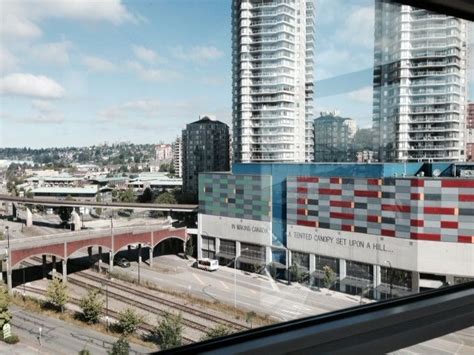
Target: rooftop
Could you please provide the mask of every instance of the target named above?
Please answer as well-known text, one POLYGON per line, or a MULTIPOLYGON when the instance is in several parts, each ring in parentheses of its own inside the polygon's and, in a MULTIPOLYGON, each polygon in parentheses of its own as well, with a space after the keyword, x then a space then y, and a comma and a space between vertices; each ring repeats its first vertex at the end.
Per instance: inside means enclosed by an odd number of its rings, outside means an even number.
POLYGON ((41 193, 42 194, 46 193, 53 194, 67 194, 65 195, 72 194, 94 194, 98 192, 97 186, 95 185, 89 185, 91 186, 77 187, 42 187, 34 189, 31 191, 35 194, 41 193))

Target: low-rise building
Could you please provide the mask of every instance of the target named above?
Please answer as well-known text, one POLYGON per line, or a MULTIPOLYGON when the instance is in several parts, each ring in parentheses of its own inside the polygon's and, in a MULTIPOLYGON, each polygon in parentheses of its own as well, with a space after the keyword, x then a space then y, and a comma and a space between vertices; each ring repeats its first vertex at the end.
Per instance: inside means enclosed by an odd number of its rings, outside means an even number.
POLYGON ((238 267, 249 270, 257 270, 265 265, 284 270, 295 266, 307 273, 306 281, 323 286, 324 266, 329 266, 337 276, 335 288, 341 291, 359 295, 364 292, 376 298, 386 298, 393 282, 394 293, 399 295, 439 286, 445 282, 454 283, 464 278, 474 278, 474 164, 448 163, 397 163, 387 164, 376 163, 372 164, 233 164, 232 173, 200 173, 198 228, 198 257, 218 258, 224 265, 238 256, 238 267))
POLYGON ((63 200, 70 198, 80 201, 88 201, 86 202, 96 201, 96 197, 99 192, 98 186, 94 185, 86 185, 88 186, 76 187, 60 187, 56 186, 52 187, 41 187, 35 188, 31 191, 34 197, 35 198, 49 199, 47 198, 63 200))

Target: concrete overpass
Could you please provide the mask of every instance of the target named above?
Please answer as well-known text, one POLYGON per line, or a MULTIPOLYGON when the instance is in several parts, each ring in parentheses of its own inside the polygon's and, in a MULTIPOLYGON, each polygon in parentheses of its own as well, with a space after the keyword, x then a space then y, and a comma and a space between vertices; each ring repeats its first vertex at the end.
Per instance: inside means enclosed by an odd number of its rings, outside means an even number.
POLYGON ((175 212, 197 212, 198 205, 190 204, 165 204, 143 203, 104 202, 88 201, 81 201, 63 200, 44 198, 29 198, 12 196, 8 195, 0 194, 0 201, 24 204, 40 205, 56 207, 62 206, 69 207, 90 207, 99 208, 120 209, 149 210, 175 212))
POLYGON ((102 250, 106 249, 109 254, 109 270, 113 270, 113 262, 115 253, 131 245, 138 245, 138 260, 140 264, 142 246, 148 248, 150 255, 149 260, 150 264, 153 259, 153 250, 158 244, 167 239, 174 238, 182 240, 184 248, 187 238, 186 228, 173 228, 168 225, 159 224, 148 226, 140 226, 104 229, 92 231, 89 230, 25 238, 12 241, 0 241, 0 254, 6 268, 6 276, 9 292, 12 288, 12 270, 24 260, 34 256, 42 255, 44 269, 47 256, 52 256, 53 270, 55 270, 57 259, 62 259, 63 280, 67 281, 67 260, 75 253, 86 248, 92 257, 92 247, 98 247, 99 263, 101 262, 102 250))

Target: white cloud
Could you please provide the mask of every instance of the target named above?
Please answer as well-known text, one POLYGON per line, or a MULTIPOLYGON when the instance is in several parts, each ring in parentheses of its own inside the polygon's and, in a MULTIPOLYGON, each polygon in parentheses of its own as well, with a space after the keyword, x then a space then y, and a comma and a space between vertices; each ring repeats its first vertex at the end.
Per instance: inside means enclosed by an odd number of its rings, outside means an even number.
POLYGON ((180 74, 172 70, 165 70, 154 68, 149 68, 145 67, 140 63, 136 61, 128 61, 126 64, 127 67, 134 72, 143 80, 153 82, 160 82, 169 81, 181 78, 180 74))
POLYGON ((337 32, 337 36, 342 43, 349 43, 367 48, 373 48, 374 42, 374 7, 372 6, 358 8, 349 15, 346 20, 341 23, 342 25, 341 29, 337 32))
POLYGON ((4 6, 12 2, 4 2, 2 6, 4 13, 1 18, 0 31, 0 35, 2 39, 32 39, 40 37, 42 33, 41 29, 33 22, 31 20, 20 15, 19 16, 13 13, 8 13, 8 6, 4 6))
POLYGON ((55 108, 53 104, 49 101, 36 99, 37 100, 32 100, 32 105, 31 103, 32 108, 33 108, 41 112, 50 112, 54 110, 55 108))
POLYGON ((134 115, 138 114, 142 116, 152 117, 152 116, 156 115, 158 111, 161 107, 161 101, 154 99, 146 99, 140 100, 129 101, 122 104, 110 107, 99 112, 98 114, 102 119, 104 121, 122 119, 126 119, 130 114, 134 115))
POLYGON ((82 62, 90 71, 103 72, 113 71, 117 70, 117 69, 116 65, 109 61, 105 59, 99 57, 91 56, 84 56, 82 60, 82 62))
POLYGON ((64 121, 64 114, 57 109, 50 101, 42 100, 33 100, 31 103, 31 107, 38 111, 36 115, 24 120, 25 123, 60 123, 64 121))
POLYGON ((179 46, 172 48, 171 53, 177 58, 183 60, 187 60, 196 62, 201 63, 216 60, 222 57, 224 53, 215 47, 213 46, 195 46, 187 49, 182 46, 179 46))
POLYGON ((0 79, 0 93, 5 95, 25 96, 43 98, 61 98, 64 94, 64 90, 62 86, 55 81, 45 76, 39 75, 34 75, 26 73, 12 73, 0 79))
POLYGON ((72 48, 72 43, 68 41, 62 41, 60 42, 54 42, 39 44, 32 47, 30 51, 30 55, 34 58, 40 61, 51 64, 58 65, 65 65, 69 63, 69 55, 68 51, 72 48))
POLYGON ((23 120, 24 123, 60 123, 64 121, 64 114, 57 109, 50 101, 42 100, 33 100, 31 105, 33 109, 37 111, 37 113, 31 117, 25 118, 23 120))
POLYGON ((13 69, 17 66, 18 62, 18 60, 14 54, 10 52, 6 47, 0 46, 0 71, 2 74, 7 71, 13 69))
POLYGON ((2 38, 9 39, 35 39, 43 34, 38 24, 44 19, 49 18, 61 18, 89 22, 98 22, 103 21, 118 25, 128 21, 135 22, 140 21, 139 17, 129 12, 123 4, 121 0, 103 0, 97 1, 85 0, 51 0, 39 2, 34 0, 27 0, 23 1, 2 1, 2 13, 0 30, 2 38))
POLYGON ((38 124, 36 123, 45 124, 59 124, 64 122, 64 116, 61 112, 53 111, 55 112, 42 113, 32 114, 34 115, 15 118, 15 123, 22 123, 27 124, 31 123, 38 124))
POLYGON ((163 60, 156 52, 150 49, 143 46, 134 45, 133 44, 132 49, 135 55, 139 60, 144 61, 151 64, 163 60))
POLYGON ((32 110, 30 114, 19 116, 15 116, 7 113, 1 112, 1 119, 7 121, 11 121, 16 123, 27 124, 59 124, 64 122, 64 114, 57 109, 50 101, 42 100, 32 100, 31 105, 32 110))
POLYGON ((353 51, 343 47, 337 47, 333 44, 324 46, 315 59, 315 80, 321 80, 364 69, 371 68, 373 65, 373 52, 361 51, 353 51))
POLYGON ((353 100, 362 103, 372 104, 373 98, 373 87, 371 86, 366 86, 362 88, 352 92, 348 93, 348 97, 353 100))

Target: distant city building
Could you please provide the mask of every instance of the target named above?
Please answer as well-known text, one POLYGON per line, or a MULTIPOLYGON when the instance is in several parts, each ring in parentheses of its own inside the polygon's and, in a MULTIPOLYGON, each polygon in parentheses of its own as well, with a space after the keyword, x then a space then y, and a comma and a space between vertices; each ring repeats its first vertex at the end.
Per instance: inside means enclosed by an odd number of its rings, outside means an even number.
POLYGON ((200 172, 219 171, 230 171, 229 156, 229 128, 226 124, 216 120, 213 120, 206 116, 204 116, 199 120, 187 125, 185 130, 182 131, 183 167, 183 191, 190 194, 197 195, 198 189, 198 176, 200 172))
POLYGON ((169 177, 167 172, 149 172, 147 173, 141 173, 137 176, 129 179, 126 185, 127 187, 132 189, 136 192, 143 192, 146 188, 150 188, 152 190, 160 190, 164 191, 168 189, 181 188, 182 186, 182 179, 173 177, 169 177))
POLYGON ((468 104, 467 114, 466 127, 466 160, 471 162, 474 161, 474 103, 472 102, 468 104))
POLYGON ((362 150, 364 151, 360 151, 356 152, 356 158, 357 162, 361 163, 363 162, 365 163, 376 162, 376 152, 369 150, 362 150))
POLYGON ((464 135, 466 104, 466 58, 467 38, 466 21, 442 14, 432 13, 423 9, 377 0, 375 4, 375 33, 373 111, 373 127, 376 147, 381 161, 415 162, 420 161, 461 161, 465 159, 465 142, 464 135))
POLYGON ((173 154, 172 149, 172 145, 170 144, 159 144, 155 146, 155 158, 158 164, 160 165, 164 163, 169 163, 172 159, 173 154))
POLYGON ((182 177, 183 170, 182 149, 182 138, 178 136, 174 142, 173 145, 173 160, 172 160, 174 168, 175 174, 175 176, 180 177, 182 177))
POLYGON ((233 146, 234 162, 298 162, 311 161, 313 153, 312 109, 313 91, 314 0, 269 0, 263 1, 233 0, 232 10, 233 126, 233 146))
POLYGON ((314 147, 314 160, 317 162, 349 162, 355 160, 354 139, 357 129, 356 122, 352 119, 338 116, 336 111, 332 112, 321 112, 321 116, 314 120, 314 134, 315 138, 314 147))

